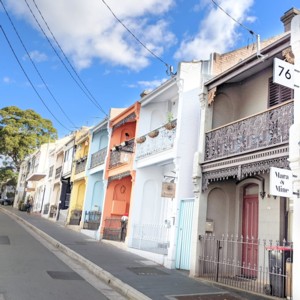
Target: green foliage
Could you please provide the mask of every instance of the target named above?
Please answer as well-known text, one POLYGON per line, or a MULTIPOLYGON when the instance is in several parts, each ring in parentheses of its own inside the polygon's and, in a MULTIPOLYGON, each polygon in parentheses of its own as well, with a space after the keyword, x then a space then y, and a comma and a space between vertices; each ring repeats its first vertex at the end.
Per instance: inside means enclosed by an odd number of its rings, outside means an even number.
POLYGON ((174 117, 172 112, 168 112, 167 115, 167 122, 171 122, 172 121, 174 117))
POLYGON ((0 184, 3 183, 5 183, 12 186, 15 186, 17 182, 18 175, 19 174, 12 169, 13 168, 7 167, 1 167, 0 170, 0 184))
POLYGON ((33 110, 22 110, 15 106, 10 106, 0 109, 0 155, 10 159, 13 163, 16 170, 19 170, 22 160, 28 155, 32 153, 43 144, 55 140, 57 137, 57 131, 53 126, 51 121, 43 118, 33 110))

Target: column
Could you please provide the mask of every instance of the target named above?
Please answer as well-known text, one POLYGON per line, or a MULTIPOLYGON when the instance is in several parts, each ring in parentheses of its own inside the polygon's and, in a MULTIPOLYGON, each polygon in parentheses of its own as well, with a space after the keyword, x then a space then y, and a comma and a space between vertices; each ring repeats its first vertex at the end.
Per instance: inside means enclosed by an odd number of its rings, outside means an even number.
MULTIPOLYGON (((295 192, 300 190, 300 88, 295 87, 294 92, 294 123, 290 129, 290 142, 289 140, 290 152, 289 160, 290 162, 290 167, 293 173, 296 177, 293 183, 295 192)), ((294 205, 293 226, 293 231, 292 236, 294 244, 293 272, 293 299, 300 299, 300 286, 297 282, 299 281, 300 275, 300 236, 299 232, 300 224, 300 198, 296 194, 293 198, 294 205)), ((293 18, 291 28, 291 42, 292 50, 294 54, 295 58, 294 62, 295 66, 295 69, 300 70, 300 15, 298 15, 293 18)), ((299 82, 295 84, 299 85, 299 82)))

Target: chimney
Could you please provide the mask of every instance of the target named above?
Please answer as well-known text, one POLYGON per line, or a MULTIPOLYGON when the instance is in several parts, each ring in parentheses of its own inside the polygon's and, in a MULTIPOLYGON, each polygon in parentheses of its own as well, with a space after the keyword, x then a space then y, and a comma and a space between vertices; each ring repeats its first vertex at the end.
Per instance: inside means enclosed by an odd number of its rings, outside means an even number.
POLYGON ((284 32, 290 31, 291 29, 291 23, 292 19, 295 15, 299 15, 300 14, 300 10, 299 10, 295 8, 291 8, 286 12, 284 14, 281 18, 280 20, 283 22, 284 26, 284 32))

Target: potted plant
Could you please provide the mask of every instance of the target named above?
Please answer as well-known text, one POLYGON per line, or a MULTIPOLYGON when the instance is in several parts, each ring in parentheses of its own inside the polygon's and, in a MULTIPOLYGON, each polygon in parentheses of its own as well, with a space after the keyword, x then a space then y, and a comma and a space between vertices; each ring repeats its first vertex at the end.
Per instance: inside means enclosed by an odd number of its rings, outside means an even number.
POLYGON ((159 132, 160 131, 156 129, 148 133, 148 136, 152 138, 156 137, 157 135, 158 137, 159 132))
POLYGON ((136 139, 137 144, 138 143, 141 143, 145 142, 146 138, 146 136, 142 136, 136 139))
POLYGON ((167 117, 167 122, 164 126, 167 130, 171 130, 175 128, 177 124, 177 121, 173 119, 173 114, 172 112, 168 112, 167 117))

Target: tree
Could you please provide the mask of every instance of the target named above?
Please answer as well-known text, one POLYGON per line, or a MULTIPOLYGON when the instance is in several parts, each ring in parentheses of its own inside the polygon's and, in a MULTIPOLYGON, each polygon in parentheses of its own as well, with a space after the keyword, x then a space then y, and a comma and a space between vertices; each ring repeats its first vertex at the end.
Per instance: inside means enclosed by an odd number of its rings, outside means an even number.
POLYGON ((31 154, 43 144, 55 140, 57 137, 57 132, 50 120, 42 118, 38 113, 30 109, 26 110, 22 110, 14 105, 0 109, 0 154, 7 162, 11 161, 14 169, 19 172, 21 163, 27 155, 31 154))
POLYGON ((0 167, 0 186, 3 184, 11 185, 12 186, 16 186, 17 183, 18 173, 17 173, 10 167, 0 167))

